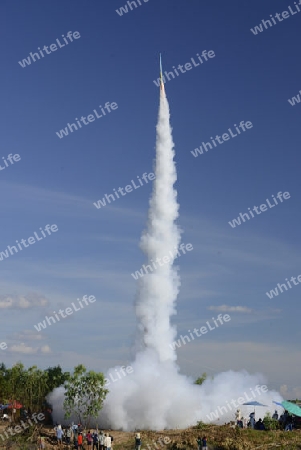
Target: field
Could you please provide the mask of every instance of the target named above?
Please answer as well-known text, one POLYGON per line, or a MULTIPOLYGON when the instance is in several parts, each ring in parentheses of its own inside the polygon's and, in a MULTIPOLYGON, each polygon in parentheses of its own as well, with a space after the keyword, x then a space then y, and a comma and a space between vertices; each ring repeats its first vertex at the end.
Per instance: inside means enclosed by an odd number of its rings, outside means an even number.
MULTIPOLYGON (((264 450, 282 449, 289 450, 301 450, 301 430, 294 430, 293 432, 273 431, 260 431, 245 429, 243 430, 226 426, 202 425, 201 429, 194 427, 183 430, 165 430, 160 432, 148 431, 141 431, 142 443, 142 450, 180 450, 197 449, 196 441, 197 437, 206 435, 208 442, 208 450, 253 450, 257 449, 264 450)), ((0 444, 0 448, 14 450, 20 449, 25 450, 33 450, 37 449, 37 443, 38 428, 16 436, 6 440, 0 444)), ((128 432, 109 430, 110 434, 114 437, 114 445, 113 450, 134 450, 134 433, 128 432)), ((46 437, 46 450, 56 450, 59 448, 56 443, 54 432, 52 427, 43 426, 40 430, 42 435, 46 437)), ((0 424, 0 433, 3 433, 7 425, 0 424)), ((62 449, 68 450, 68 446, 64 444, 62 449)), ((69 450, 73 449, 73 446, 69 446, 69 450)), ((85 445, 85 450, 89 447, 85 445)))

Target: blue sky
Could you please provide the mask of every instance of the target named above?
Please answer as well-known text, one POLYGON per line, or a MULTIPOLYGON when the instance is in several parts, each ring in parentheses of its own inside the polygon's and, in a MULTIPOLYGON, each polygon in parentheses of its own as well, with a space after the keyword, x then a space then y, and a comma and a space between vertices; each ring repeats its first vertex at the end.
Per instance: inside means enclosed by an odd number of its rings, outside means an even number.
POLYGON ((2 216, 0 252, 49 224, 58 225, 58 232, 1 261, 1 337, 9 347, 0 356, 9 365, 21 359, 26 365, 36 363, 43 368, 57 364, 69 370, 80 361, 90 368, 104 371, 113 365, 130 363, 136 324, 133 304, 137 285, 130 273, 139 269, 145 260, 137 244, 146 222, 151 182, 98 210, 93 203, 146 172, 152 172, 159 93, 153 81, 159 77, 158 58, 162 52, 164 71, 189 62, 204 50, 214 50, 215 57, 167 82, 165 86, 170 105, 178 175, 177 185, 183 243, 192 243, 194 250, 178 259, 182 282, 177 311, 173 319, 180 335, 195 327, 200 327, 221 311, 231 314, 231 321, 179 350, 178 361, 182 372, 195 377, 205 371, 210 374, 231 369, 265 373, 271 388, 279 389, 287 397, 301 397, 299 374, 301 369, 299 312, 301 285, 270 299, 265 293, 287 279, 301 274, 300 235, 300 104, 292 106, 287 102, 301 90, 299 46, 301 12, 255 35, 249 30, 265 19, 294 7, 294 1, 218 1, 150 0, 120 16, 115 10, 125 5, 125 1, 33 0, 29 3, 4 0, 1 7, 2 37, 2 126, 0 161, 11 153, 20 155, 21 160, 0 171, 0 201, 2 216), (40 333, 33 326, 54 310, 65 308, 85 294, 96 296, 96 302, 40 333), (280 191, 290 193, 291 198, 233 229, 228 222, 255 205, 262 204, 280 191), (252 121, 253 128, 195 158, 190 152, 214 136, 221 135, 242 121, 252 121), (119 108, 61 139, 55 134, 77 118, 91 114, 107 102, 116 102, 119 108), (18 62, 45 45, 50 46, 69 32, 79 31, 79 38, 23 68, 18 62))

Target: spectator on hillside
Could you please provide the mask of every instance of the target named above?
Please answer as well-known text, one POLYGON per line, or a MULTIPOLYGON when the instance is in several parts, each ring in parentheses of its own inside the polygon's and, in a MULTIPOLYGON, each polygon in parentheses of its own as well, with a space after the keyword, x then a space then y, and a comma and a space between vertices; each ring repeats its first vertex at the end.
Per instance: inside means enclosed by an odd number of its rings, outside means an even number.
POLYGON ((40 450, 44 450, 45 448, 45 438, 40 435, 38 439, 38 449, 40 450))
POLYGON ((64 433, 60 424, 56 427, 56 434, 58 446, 61 447, 62 443, 62 441, 64 433))
POLYGON ((104 440, 105 436, 103 432, 104 431, 100 431, 99 438, 99 450, 104 450, 104 440))
POLYGON ((99 448, 99 441, 98 434, 97 430, 94 430, 94 432, 92 434, 93 447, 92 450, 98 450, 99 448))
POLYGON ((265 430, 265 428, 264 423, 263 423, 261 418, 258 418, 260 419, 256 422, 255 427, 256 430, 265 430))
POLYGON ((78 449, 81 450, 83 449, 83 436, 81 432, 78 435, 77 441, 78 443, 78 449))
POLYGON ((92 444, 93 440, 92 435, 90 431, 91 430, 89 430, 86 436, 88 447, 88 449, 91 449, 92 444))
POLYGON ((278 413, 276 409, 272 417, 272 419, 279 421, 278 420, 278 416, 279 418, 278 413))
POLYGON ((241 419, 241 413, 240 409, 238 409, 235 414, 236 423, 239 427, 240 426, 239 423, 241 419))
POLYGON ((205 435, 202 439, 202 450, 208 450, 207 443, 207 439, 205 435))
POLYGON ((241 419, 238 421, 237 422, 238 427, 243 428, 244 428, 244 419, 242 416, 241 419))
POLYGON ((72 430, 71 426, 67 428, 66 433, 66 442, 68 446, 71 442, 72 434, 72 430))
POLYGON ((293 420, 292 416, 288 414, 286 418, 285 425, 285 431, 292 431, 293 429, 293 420))
POLYGON ((254 429, 255 425, 255 413, 253 412, 254 413, 250 413, 249 418, 250 418, 250 422, 248 423, 250 423, 250 427, 254 429))
POLYGON ((71 428, 74 436, 75 434, 76 436, 77 438, 78 429, 78 425, 77 425, 72 422, 71 428))
POLYGON ((105 449, 107 450, 111 450, 111 444, 112 446, 111 437, 109 435, 105 434, 104 445, 105 449))
POLYGON ((140 433, 136 433, 135 440, 135 450, 140 450, 141 448, 141 438, 140 433))

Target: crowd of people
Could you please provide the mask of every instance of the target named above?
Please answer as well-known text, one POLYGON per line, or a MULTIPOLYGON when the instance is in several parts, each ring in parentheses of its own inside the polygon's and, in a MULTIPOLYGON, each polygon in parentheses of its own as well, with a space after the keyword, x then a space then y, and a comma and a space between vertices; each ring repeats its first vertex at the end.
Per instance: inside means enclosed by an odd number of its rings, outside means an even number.
MULTIPOLYGON (((86 449, 91 450, 112 450, 113 444, 114 439, 112 435, 104 432, 100 430, 88 431, 87 432, 83 430, 80 424, 77 425, 73 424, 71 426, 63 428, 60 424, 57 424, 54 429, 55 434, 58 446, 61 447, 65 444, 69 446, 69 445, 73 445, 75 449, 80 450, 86 449)), ((135 445, 135 450, 141 450, 142 441, 141 438, 140 433, 136 433, 134 445, 135 445)), ((44 438, 40 437, 39 444, 39 450, 45 450, 45 442, 44 438)))
MULTIPOLYGON (((56 424, 54 430, 58 446, 61 447, 64 443, 69 446, 73 445, 76 450, 83 450, 84 448, 90 450, 113 450, 113 443, 114 439, 112 435, 99 430, 89 431, 84 430, 80 424, 76 425, 74 424, 63 428, 60 424, 56 424)), ((255 416, 255 412, 250 413, 249 419, 242 417, 240 409, 235 412, 236 425, 241 428, 251 428, 257 430, 265 430, 265 426, 263 421, 260 417, 257 422, 255 416)), ((277 410, 276 409, 271 419, 279 423, 279 427, 287 431, 292 431, 294 427, 294 417, 286 411, 279 417, 277 410)), ((207 450, 207 438, 204 436, 197 439, 198 450, 207 450)), ((135 450, 141 450, 142 440, 139 432, 135 434, 134 442, 135 450)), ((45 450, 45 439, 40 436, 39 443, 39 450, 45 450)))
MULTIPOLYGON (((256 422, 255 416, 255 412, 250 413, 249 420, 247 418, 241 417, 241 411, 238 409, 235 414, 236 422, 237 426, 241 428, 250 428, 258 430, 265 430, 265 425, 261 418, 256 422)), ((284 411, 280 418, 276 409, 273 415, 272 419, 278 422, 280 428, 286 431, 292 431, 294 427, 294 420, 293 416, 288 413, 288 411, 284 411)))
MULTIPOLYGON (((112 450, 113 442, 114 438, 109 434, 102 431, 97 430, 91 431, 84 431, 79 423, 78 425, 72 424, 71 426, 63 428, 59 423, 54 429, 57 441, 59 448, 64 443, 68 445, 74 445, 74 448, 78 450, 82 450, 87 447, 90 450, 112 450)), ((42 449, 43 447, 39 447, 42 449)))

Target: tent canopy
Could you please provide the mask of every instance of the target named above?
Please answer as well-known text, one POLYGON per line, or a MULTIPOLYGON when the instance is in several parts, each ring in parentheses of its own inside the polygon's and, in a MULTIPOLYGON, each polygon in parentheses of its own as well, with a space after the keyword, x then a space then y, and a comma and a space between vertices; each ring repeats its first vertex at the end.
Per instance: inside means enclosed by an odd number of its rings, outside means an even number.
POLYGON ((265 405, 256 401, 253 401, 249 402, 243 403, 243 405, 254 406, 262 406, 267 407, 267 405, 265 405))
POLYGON ((282 405, 287 411, 296 416, 301 417, 301 408, 297 405, 288 401, 284 401, 283 400, 282 405))

